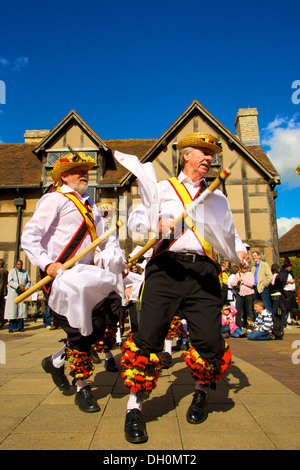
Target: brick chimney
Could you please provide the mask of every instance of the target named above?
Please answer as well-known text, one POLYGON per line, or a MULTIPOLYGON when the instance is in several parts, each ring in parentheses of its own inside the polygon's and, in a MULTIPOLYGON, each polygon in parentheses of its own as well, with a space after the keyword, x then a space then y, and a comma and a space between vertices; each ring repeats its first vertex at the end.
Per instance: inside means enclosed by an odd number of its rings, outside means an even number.
POLYGON ((38 144, 40 142, 50 133, 50 130, 26 130, 24 137, 25 143, 30 143, 28 144, 34 143, 38 144))
POLYGON ((252 145, 260 145, 260 140, 258 124, 257 115, 258 117, 258 112, 256 108, 240 108, 236 116, 235 123, 236 130, 237 136, 246 146, 252 145))

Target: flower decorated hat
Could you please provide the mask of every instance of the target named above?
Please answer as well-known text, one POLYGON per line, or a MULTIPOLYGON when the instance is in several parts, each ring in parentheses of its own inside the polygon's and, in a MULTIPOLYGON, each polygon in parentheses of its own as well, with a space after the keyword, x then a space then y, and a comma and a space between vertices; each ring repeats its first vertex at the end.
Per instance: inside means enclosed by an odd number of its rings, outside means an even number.
POLYGON ((88 156, 81 152, 73 152, 75 153, 70 153, 62 157, 55 162, 52 173, 52 179, 56 182, 60 182, 60 175, 65 172, 71 169, 82 166, 88 166, 89 170, 95 165, 94 159, 92 157, 88 156))
POLYGON ((207 133, 199 132, 196 132, 188 134, 177 143, 177 150, 181 150, 184 148, 188 147, 203 148, 207 148, 211 150, 216 154, 220 153, 222 150, 221 146, 217 142, 217 138, 213 135, 207 133))

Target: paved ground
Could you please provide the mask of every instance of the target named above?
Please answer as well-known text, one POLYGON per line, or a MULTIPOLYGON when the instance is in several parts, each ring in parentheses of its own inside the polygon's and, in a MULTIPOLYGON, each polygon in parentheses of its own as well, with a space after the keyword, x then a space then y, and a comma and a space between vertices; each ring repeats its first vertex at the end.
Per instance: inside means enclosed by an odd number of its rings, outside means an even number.
MULTIPOLYGON (((0 360, 5 364, 0 364, 0 450, 46 449, 126 451, 147 450, 188 451, 218 449, 271 450, 300 449, 300 326, 288 328, 283 341, 254 342, 243 339, 229 338, 233 357, 233 364, 224 378, 219 381, 216 391, 210 392, 208 420, 199 425, 189 425, 184 417, 192 399, 194 384, 183 358, 183 352, 174 353, 172 368, 163 370, 156 389, 144 405, 143 413, 146 418, 149 440, 146 444, 133 445, 125 440, 123 431, 125 410, 128 396, 120 373, 109 373, 105 371, 103 363, 96 365, 90 384, 101 408, 100 413, 84 414, 74 405, 75 388, 70 396, 65 396, 55 387, 49 375, 45 374, 40 365, 42 359, 61 348, 60 340, 65 337, 63 330, 48 331, 44 328, 41 319, 36 323, 27 320, 24 332, 8 334, 6 326, 0 330, 0 360), (2 357, 4 348, 6 353, 5 362, 2 357)), ((113 352, 118 363, 122 354, 118 348, 113 352)))

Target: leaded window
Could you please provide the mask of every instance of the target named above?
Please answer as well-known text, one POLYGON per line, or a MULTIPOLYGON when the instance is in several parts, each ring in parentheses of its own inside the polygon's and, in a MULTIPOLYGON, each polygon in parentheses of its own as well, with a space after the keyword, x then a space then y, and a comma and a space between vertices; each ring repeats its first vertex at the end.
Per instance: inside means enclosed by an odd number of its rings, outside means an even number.
MULTIPOLYGON (((47 166, 51 166, 52 167, 54 165, 55 161, 71 152, 69 151, 62 151, 52 152, 52 151, 47 153, 47 166)), ((97 152, 95 151, 83 151, 82 153, 86 154, 84 155, 91 156, 94 160, 96 165, 97 163, 97 152)))

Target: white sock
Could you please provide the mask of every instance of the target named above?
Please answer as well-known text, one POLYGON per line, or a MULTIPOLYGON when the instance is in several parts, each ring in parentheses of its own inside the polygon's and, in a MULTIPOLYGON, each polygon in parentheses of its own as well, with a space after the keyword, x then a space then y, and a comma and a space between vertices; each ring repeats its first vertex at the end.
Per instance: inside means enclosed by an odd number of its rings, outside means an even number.
POLYGON ((113 355, 111 351, 110 351, 106 353, 105 354, 105 359, 107 360, 114 357, 113 356, 113 355))
POLYGON ((59 368, 64 365, 65 360, 63 356, 65 348, 65 346, 63 346, 58 352, 52 355, 52 360, 54 367, 59 368))
POLYGON ((171 338, 166 338, 165 341, 165 352, 168 352, 171 356, 172 354, 172 345, 173 339, 171 338))
POLYGON ((183 339, 183 344, 186 344, 188 342, 187 331, 188 327, 187 322, 185 319, 182 319, 182 325, 184 329, 186 334, 183 339))
POLYGON ((116 336, 116 341, 117 343, 121 343, 122 342, 121 333, 120 327, 118 322, 118 324, 116 336))
POLYGON ((127 412, 131 410, 136 408, 140 410, 141 412, 142 408, 142 403, 138 401, 136 394, 134 392, 130 391, 130 394, 129 399, 127 405, 127 412))
POLYGON ((88 385, 87 381, 85 380, 78 379, 76 382, 77 390, 78 393, 80 390, 88 385))

